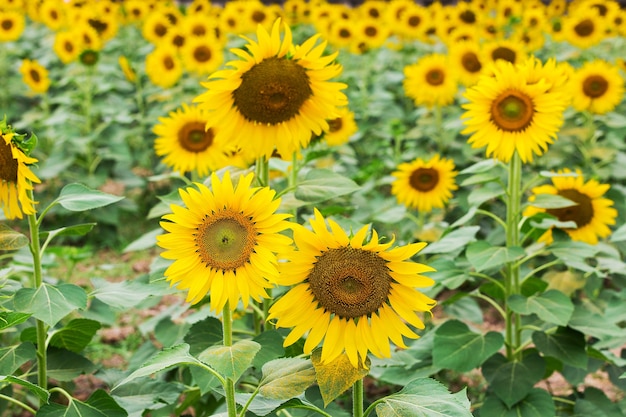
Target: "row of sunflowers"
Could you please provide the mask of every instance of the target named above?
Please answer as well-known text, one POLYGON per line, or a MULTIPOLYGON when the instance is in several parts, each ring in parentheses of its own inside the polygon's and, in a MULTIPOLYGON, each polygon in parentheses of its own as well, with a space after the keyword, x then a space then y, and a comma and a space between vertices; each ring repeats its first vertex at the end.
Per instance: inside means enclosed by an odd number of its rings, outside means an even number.
POLYGON ((8 415, 138 416, 142 415, 251 416, 531 416, 620 415, 626 412, 623 303, 626 298, 626 192, 623 165, 626 160, 625 73, 626 12, 613 0, 538 1, 482 0, 424 6, 408 0, 366 1, 355 7, 323 1, 288 0, 277 6, 254 1, 229 1, 222 5, 196 0, 185 6, 169 1, 1 0, 0 15, 0 110, 5 116, 0 125, 0 202, 5 217, 0 227, 0 248, 7 251, 0 270, 0 404, 8 415), (148 274, 111 282, 95 276, 80 284, 54 270, 71 252, 60 248, 84 246, 89 254, 109 248, 151 256, 148 274), (134 314, 141 343, 116 370, 99 361, 100 331, 134 314), (72 387, 86 373, 101 387, 83 396, 72 387), (141 323, 141 312, 156 299, 166 306, 151 319, 141 323), (601 378, 602 389, 589 386, 589 378, 601 378))

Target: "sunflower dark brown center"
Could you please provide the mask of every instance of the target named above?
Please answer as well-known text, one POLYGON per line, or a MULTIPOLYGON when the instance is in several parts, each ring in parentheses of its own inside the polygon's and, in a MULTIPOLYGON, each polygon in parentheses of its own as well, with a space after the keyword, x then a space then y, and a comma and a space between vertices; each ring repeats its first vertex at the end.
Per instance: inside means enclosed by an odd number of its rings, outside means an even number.
POLYGON ((515 63, 516 59, 516 55, 515 51, 511 50, 510 48, 504 47, 496 47, 492 52, 492 60, 495 61, 498 59, 502 59, 512 63, 515 63))
POLYGON ((339 30, 339 36, 344 39, 352 37, 351 36, 351 32, 347 29, 343 28, 339 30))
POLYGON ((168 56, 165 56, 163 60, 163 64, 164 66, 167 70, 171 70, 174 69, 175 65, 174 61, 173 61, 172 57, 168 56))
POLYGON ((196 48, 195 49, 193 55, 194 55, 194 59, 198 62, 204 63, 210 60, 212 56, 211 49, 208 47, 203 45, 196 48))
POLYGON ((422 19, 418 16, 410 16, 408 20, 408 25, 412 27, 418 27, 420 24, 422 19))
POLYGON ((12 29, 13 25, 13 21, 9 19, 6 19, 1 22, 1 26, 3 30, 8 31, 12 29))
POLYGON ((235 270, 248 262, 255 248, 257 231, 252 221, 241 213, 229 209, 225 209, 206 216, 196 232, 195 237, 196 250, 202 262, 208 267, 223 270, 235 270))
POLYGON ((214 138, 214 134, 213 129, 205 130, 205 123, 198 121, 191 121, 182 126, 178 132, 178 139, 179 143, 185 150, 196 153, 199 153, 204 151, 212 145, 214 138))
POLYGON ((339 248, 330 249, 319 256, 308 276, 309 285, 316 299, 322 307, 342 318, 353 318, 367 316, 376 311, 387 301, 390 289, 391 279, 385 260, 373 252, 347 246, 339 248))
POLYGON ((157 36, 158 37, 164 37, 167 32, 167 27, 164 25, 160 23, 157 23, 154 28, 154 32, 157 36))
POLYGON ((252 20, 256 23, 261 23, 265 21, 267 19, 267 15, 262 11, 258 10, 259 11, 254 11, 252 15, 252 20))
POLYGON ((197 24, 193 26, 192 30, 192 34, 196 36, 202 36, 206 34, 207 33, 207 29, 204 25, 200 24, 197 24))
POLYGON ((506 90, 493 101, 491 109, 491 121, 499 128, 505 131, 514 132, 520 132, 527 128, 532 123, 534 112, 534 106, 531 98, 519 91, 515 90, 506 90))
POLYGON ((108 27, 108 23, 105 22, 98 19, 88 19, 88 24, 93 28, 100 34, 106 31, 108 27))
POLYGON ((472 73, 476 73, 481 71, 482 65, 479 60, 477 56, 474 52, 467 52, 462 55, 461 60, 462 65, 465 70, 472 73))
POLYGON ((574 189, 567 189, 563 190, 559 190, 558 194, 563 197, 576 203, 577 205, 554 209, 547 209, 546 212, 558 218, 558 220, 563 222, 570 221, 574 221, 579 229, 583 227, 591 222, 594 214, 592 203, 590 197, 574 189))
POLYGON ((179 48, 180 48, 183 46, 184 46, 186 39, 184 36, 180 35, 175 35, 172 40, 173 45, 179 48))
POLYGON ((271 124, 278 124, 289 120, 297 115, 305 101, 313 94, 308 76, 305 69, 300 65, 292 60, 275 57, 270 57, 255 65, 243 74, 241 85, 233 93, 234 104, 246 119, 253 122, 271 124))
POLYGON ((436 187, 439 182, 439 175, 438 171, 432 168, 418 168, 412 172, 409 178, 409 183, 412 188, 421 192, 427 192, 432 190, 436 187))
POLYGON ((376 27, 372 26, 369 26, 365 28, 364 33, 369 37, 375 37, 378 33, 378 31, 376 27))
POLYGON ((41 77, 38 71, 34 69, 29 70, 29 74, 32 80, 36 83, 40 82, 41 81, 41 77))
POLYGON ((442 69, 436 68, 428 71, 425 76, 425 79, 428 84, 433 86, 437 86, 443 84, 445 80, 445 73, 442 69))
POLYGON ((597 98, 603 96, 607 91, 609 86, 608 82, 605 78, 600 75, 591 75, 584 80, 583 85, 583 91, 586 96, 593 98, 597 98))
POLYGON ((467 10, 462 12, 459 16, 460 20, 468 24, 472 24, 476 22, 476 16, 474 12, 469 10, 467 10))
POLYGON ((12 150, 10 144, 6 144, 5 140, 0 135, 0 181, 4 181, 15 184, 17 183, 18 165, 18 161, 13 158, 12 150))
POLYGON ((329 129, 329 133, 333 133, 338 131, 341 130, 342 126, 343 126, 343 122, 341 117, 328 121, 329 129))
POLYGON ((72 53, 74 50, 74 46, 70 41, 66 41, 63 46, 64 46, 65 51, 69 52, 67 53, 72 53))
POLYGON ((589 36, 594 32, 595 28, 593 21, 590 19, 585 19, 580 22, 574 26, 574 30, 578 36, 584 37, 588 37, 589 36))

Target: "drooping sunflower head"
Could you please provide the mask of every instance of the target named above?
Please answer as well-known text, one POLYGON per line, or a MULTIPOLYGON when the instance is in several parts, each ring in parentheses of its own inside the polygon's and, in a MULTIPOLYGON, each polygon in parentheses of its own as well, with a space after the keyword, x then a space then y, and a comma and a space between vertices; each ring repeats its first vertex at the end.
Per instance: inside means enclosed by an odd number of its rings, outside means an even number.
POLYGON ((211 176, 212 190, 200 183, 179 192, 185 207, 171 204, 172 214, 164 215, 161 225, 167 232, 157 238, 158 245, 164 249, 163 257, 174 261, 164 273, 169 282, 182 290, 188 290, 187 301, 197 303, 209 293, 211 309, 217 312, 223 310, 227 302, 233 311, 240 300, 247 309, 250 297, 257 301, 268 297, 267 291, 278 279, 278 254, 287 252, 292 240, 280 233, 291 225, 285 220, 289 215, 276 213, 280 203, 280 199, 274 199, 275 192, 267 188, 252 188, 253 173, 241 177, 234 188, 228 170, 221 181, 215 173, 211 176))
MULTIPOLYGON (((568 169, 558 171, 557 175, 552 176, 552 185, 545 185, 533 188, 533 195, 529 197, 529 205, 524 212, 524 216, 530 217, 538 213, 547 213, 553 216, 560 222, 573 222, 576 226, 572 228, 562 228, 573 240, 585 242, 591 244, 597 244, 599 239, 607 237, 611 234, 610 226, 616 224, 617 211, 613 207, 613 201, 602 196, 611 188, 608 184, 602 184, 595 180, 585 181, 580 170, 576 170, 575 175, 568 169), (532 206, 532 202, 541 194, 558 195, 571 201, 572 205, 559 208, 546 209, 532 206)), ((552 229, 548 229, 539 240, 548 244, 552 242, 552 229)))
POLYGON ((417 159, 409 163, 400 164, 397 171, 391 173, 396 179, 392 184, 391 193, 396 196, 398 202, 410 208, 414 208, 421 212, 429 212, 435 208, 443 208, 452 196, 452 192, 458 188, 455 182, 456 173, 454 161, 436 155, 429 160, 417 159))
POLYGON ((457 92, 458 84, 458 76, 451 66, 447 55, 439 54, 431 54, 420 58, 418 62, 404 68, 405 78, 403 82, 406 95, 414 100, 416 105, 424 105, 429 107, 446 105, 452 103, 457 92))
POLYGON ((491 67, 489 75, 482 75, 476 85, 466 91, 465 96, 470 102, 462 106, 467 110, 462 117, 467 127, 461 133, 472 134, 468 141, 474 148, 486 146, 486 154, 507 163, 516 151, 523 162, 531 162, 534 155, 541 155, 556 138, 556 134, 563 122, 563 112, 569 103, 569 97, 559 91, 553 91, 551 82, 543 78, 538 80, 528 76, 542 71, 536 68, 532 71, 505 61, 497 61, 491 67))
POLYGON ((270 157, 275 149, 282 155, 288 155, 308 145, 312 134, 318 135, 329 128, 327 120, 337 117, 339 107, 347 104, 347 97, 340 91, 347 86, 342 83, 328 81, 341 73, 341 66, 333 62, 337 54, 322 56, 326 42, 316 45, 319 36, 314 36, 299 46, 293 47, 291 31, 288 26, 284 26, 284 39, 280 37, 281 20, 277 19, 269 33, 260 25, 257 31, 257 41, 248 39, 247 50, 237 49, 232 50, 242 60, 226 63, 232 68, 218 71, 210 76, 209 82, 202 84, 208 90, 195 99, 209 112, 209 123, 217 128, 220 134, 250 150, 253 155, 270 157))
POLYGON ((32 183, 39 183, 40 181, 36 175, 30 170, 29 165, 37 163, 37 159, 28 156, 24 149, 28 149, 22 144, 25 144, 25 135, 16 134, 13 130, 7 123, 5 119, 0 121, 0 201, 5 217, 10 220, 17 218, 21 219, 23 214, 30 215, 36 212, 34 206, 36 203, 28 193, 34 189, 32 183))
POLYGON ((24 83, 28 85, 34 93, 44 93, 48 91, 50 85, 50 81, 47 69, 40 64, 35 60, 25 59, 20 67, 20 72, 22 76, 24 83))
POLYGON ((587 62, 571 76, 571 82, 570 89, 573 93, 573 99, 572 103, 574 108, 580 111, 587 110, 596 114, 603 114, 613 110, 622 100, 624 96, 624 80, 621 75, 618 67, 605 61, 599 59, 587 62))
POLYGON ((414 338, 419 337, 407 324, 423 329, 423 322, 416 312, 429 312, 436 302, 415 289, 432 285, 433 281, 421 274, 434 270, 427 265, 411 262, 410 258, 425 247, 426 243, 417 243, 390 249, 394 242, 380 243, 377 232, 372 230, 371 239, 365 243, 368 226, 359 229, 353 236, 348 236, 338 224, 331 220, 325 220, 319 211, 315 210, 314 217, 311 221, 312 231, 300 225, 294 228, 294 241, 299 249, 287 256, 289 262, 281 264, 280 285, 295 285, 271 307, 268 319, 276 319, 276 327, 294 327, 284 342, 285 346, 293 344, 308 332, 304 348, 305 353, 309 353, 322 341, 322 362, 329 362, 345 352, 354 368, 363 367, 369 351, 377 357, 390 357, 390 341, 400 347, 405 347, 403 336, 414 338))

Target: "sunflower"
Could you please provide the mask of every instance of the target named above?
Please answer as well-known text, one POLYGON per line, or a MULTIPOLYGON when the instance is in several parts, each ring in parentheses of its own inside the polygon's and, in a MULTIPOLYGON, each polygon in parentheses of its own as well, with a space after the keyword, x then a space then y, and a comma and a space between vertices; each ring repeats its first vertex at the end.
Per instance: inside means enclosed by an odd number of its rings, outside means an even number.
POLYGON ((39 7, 39 20, 52 31, 57 31, 63 28, 67 24, 66 11, 66 6, 64 2, 53 0, 44 0, 39 7))
POLYGON ((579 69, 575 71, 571 78, 571 90, 573 94, 572 104, 575 109, 580 111, 587 110, 596 114, 603 114, 613 110, 622 100, 624 96, 624 80, 620 74, 619 67, 602 60, 599 59, 587 62, 579 69))
POLYGON ((186 43, 181 49, 181 55, 184 66, 189 71, 201 75, 209 74, 222 64, 223 60, 223 55, 220 43, 216 40, 210 41, 214 37, 208 36, 203 38, 195 37, 187 39, 186 43))
POLYGON ((142 34, 145 39, 151 43, 158 44, 160 40, 165 39, 168 31, 172 26, 167 16, 159 11, 153 11, 145 19, 142 26, 142 34))
POLYGON ((53 46, 53 50, 61 61, 66 64, 76 60, 80 54, 81 50, 81 39, 75 31, 64 31, 56 33, 53 46))
POLYGON ((457 75, 452 69, 448 56, 441 54, 431 54, 421 57, 417 63, 408 66, 404 68, 404 72, 405 78, 403 83, 406 95, 414 100, 417 106, 424 105, 429 107, 446 105, 452 103, 457 92, 457 75))
POLYGON ((176 84, 181 77, 183 70, 182 63, 173 46, 162 44, 146 56, 146 72, 152 83, 163 88, 168 88, 176 84))
POLYGON ((130 62, 126 56, 122 55, 120 55, 118 59, 119 64, 125 77, 129 82, 133 83, 137 80, 137 75, 130 62))
POLYGON ((96 30, 90 25, 84 22, 80 22, 73 30, 73 33, 76 33, 78 37, 80 37, 82 46, 84 49, 88 49, 96 51, 99 51, 104 47, 102 39, 96 30))
POLYGON ((198 183, 179 192, 186 207, 171 204, 172 214, 166 214, 160 224, 168 233, 157 237, 157 244, 165 250, 161 256, 174 261, 165 272, 168 281, 182 290, 188 290, 187 301, 195 304, 200 301, 210 292, 210 308, 217 312, 222 310, 229 300, 231 310, 236 309, 239 299, 247 309, 250 297, 257 301, 269 297, 266 291, 278 278, 278 262, 276 254, 286 252, 290 247, 291 239, 279 233, 291 226, 285 219, 290 215, 276 213, 281 199, 274 199, 275 192, 269 188, 250 188, 254 174, 242 175, 234 188, 228 170, 221 181, 214 172, 211 177, 212 190, 198 183))
POLYGON ((414 4, 412 3, 405 8, 401 13, 399 18, 396 23, 398 26, 398 32, 409 39, 422 40, 426 40, 427 36, 427 29, 430 27, 429 22, 431 19, 428 9, 418 4, 414 4))
POLYGON ((225 166, 227 161, 225 153, 227 149, 222 145, 218 145, 215 141, 214 128, 206 128, 206 113, 195 106, 189 107, 184 103, 180 109, 169 113, 168 117, 158 118, 160 124, 156 125, 153 130, 157 137, 154 143, 156 154, 164 157, 163 162, 182 174, 194 171, 201 177, 205 177, 210 172, 225 166))
POLYGON ((143 21, 150 12, 150 8, 148 3, 143 0, 125 0, 122 6, 125 17, 125 21, 129 23, 139 23, 143 21))
POLYGON ((458 72, 459 80, 463 85, 468 86, 474 85, 478 80, 482 72, 483 66, 481 62, 480 46, 477 42, 471 41, 462 41, 453 43, 450 48, 449 59, 453 66, 458 68, 458 72))
POLYGON ((579 48, 588 48, 594 46, 604 39, 607 27, 605 19, 600 16, 596 8, 580 8, 574 13, 570 13, 562 19, 564 39, 573 45, 579 48))
POLYGON ((40 181, 37 177, 30 169, 28 165, 38 162, 37 159, 27 156, 17 145, 15 139, 17 135, 7 126, 6 120, 1 120, 0 125, 0 204, 3 209, 5 217, 10 220, 17 218, 21 219, 24 214, 28 215, 36 213, 33 205, 37 203, 29 197, 29 191, 34 189, 32 183, 39 183, 40 181))
POLYGON ((329 120, 329 129, 324 136, 324 140, 331 146, 338 146, 348 142, 349 138, 359 130, 354 119, 354 113, 346 107, 339 109, 339 117, 329 120))
MULTIPOLYGON (((379 48, 385 44, 391 33, 390 29, 381 22, 381 19, 377 19, 365 17, 355 22, 350 22, 355 28, 356 48, 351 49, 358 54, 368 50, 379 48)), ((369 7, 369 11, 378 10, 375 8, 369 7)))
POLYGON ((327 80, 340 74, 342 67, 333 62, 338 53, 322 56, 327 42, 315 46, 319 36, 315 35, 301 45, 293 48, 291 30, 286 25, 284 40, 280 40, 281 19, 277 19, 269 34, 261 25, 257 31, 258 42, 248 39, 247 51, 240 49, 231 50, 243 60, 226 63, 232 68, 215 72, 207 83, 201 84, 209 90, 196 98, 209 113, 209 126, 216 126, 218 133, 250 150, 250 154, 269 158, 276 149, 280 155, 289 155, 308 144, 313 134, 318 135, 329 129, 327 120, 337 117, 338 107, 347 105, 347 98, 341 91, 347 85, 327 80))
POLYGON ((19 39, 24 29, 25 25, 25 19, 23 15, 17 12, 13 11, 4 11, 0 10, 0 42, 14 41, 19 39))
POLYGON ((333 21, 329 28, 327 36, 328 39, 331 44, 336 47, 349 47, 355 40, 356 34, 354 22, 348 20, 342 19, 337 20, 333 21))
POLYGON ((481 60, 485 64, 502 60, 515 64, 523 61, 525 57, 523 46, 515 41, 504 39, 506 40, 500 40, 488 41, 482 45, 483 56, 481 60))
POLYGON ((456 173, 454 162, 436 155, 429 160, 425 161, 420 158, 408 163, 399 164, 397 171, 393 172, 392 176, 396 178, 392 185, 391 193, 396 196, 399 203, 422 212, 430 212, 434 208, 443 208, 452 196, 452 192, 458 188, 455 182, 456 173))
POLYGON ((47 69, 40 64, 35 60, 24 59, 20 68, 20 72, 22 75, 24 83, 28 85, 33 92, 38 93, 44 93, 48 91, 50 85, 50 81, 47 69))
POLYGON ((527 81, 528 70, 505 61, 497 61, 492 67, 493 75, 482 75, 477 84, 466 91, 465 96, 470 102, 461 106, 467 110, 462 116, 467 127, 461 133, 472 134, 468 141, 474 148, 487 146, 486 154, 507 163, 516 151, 524 163, 532 161, 534 155, 541 155, 556 138, 557 133, 563 122, 563 112, 569 103, 569 98, 559 91, 551 91, 552 84, 545 79, 527 81))
MULTIPOLYGON (((602 197, 611 187, 607 184, 601 184, 595 180, 585 182, 580 170, 576 170, 576 175, 572 175, 569 169, 557 171, 560 176, 552 176, 552 185, 545 185, 533 188, 533 195, 529 197, 529 206, 524 211, 523 215, 529 217, 539 213, 547 213, 555 217, 562 222, 572 221, 576 224, 576 228, 562 228, 573 240, 594 244, 598 244, 598 238, 604 238, 612 234, 609 225, 616 224, 617 210, 613 208, 613 200, 602 197), (532 202, 541 194, 558 195, 572 201, 573 205, 561 208, 545 209, 532 206, 532 202)), ((539 240, 548 243, 552 243, 552 229, 548 229, 539 240)))
POLYGON ((289 257, 289 262, 281 264, 279 285, 296 285, 270 307, 268 320, 277 319, 275 327, 294 327, 284 341, 284 347, 296 342, 308 331, 304 352, 309 353, 323 340, 321 362, 331 362, 345 351, 352 365, 356 368, 363 367, 369 351, 377 357, 391 357, 390 341, 402 348, 406 348, 402 336, 413 338, 419 337, 405 322, 422 330, 425 326, 416 312, 429 312, 436 302, 414 288, 433 286, 433 280, 420 274, 435 270, 427 265, 411 262, 410 258, 425 247, 427 243, 415 243, 389 250, 394 242, 380 243, 377 231, 372 231, 371 240, 363 244, 369 227, 363 227, 350 238, 333 220, 325 220, 316 208, 314 216, 310 221, 313 231, 299 225, 294 226, 294 240, 298 248, 289 257))

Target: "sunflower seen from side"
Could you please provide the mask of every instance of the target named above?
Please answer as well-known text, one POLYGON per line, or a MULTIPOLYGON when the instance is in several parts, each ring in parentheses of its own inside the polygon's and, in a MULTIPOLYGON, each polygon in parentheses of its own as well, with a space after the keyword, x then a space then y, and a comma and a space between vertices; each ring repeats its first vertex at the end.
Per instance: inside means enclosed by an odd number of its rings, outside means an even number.
POLYGON ((422 212, 429 212, 436 208, 443 208, 452 196, 452 192, 459 188, 455 182, 456 173, 454 161, 435 155, 430 160, 417 159, 411 162, 400 164, 392 176, 396 178, 392 184, 391 192, 397 199, 399 203, 422 212))
POLYGON ((453 70, 447 55, 439 54, 431 54, 420 58, 418 62, 410 65, 404 68, 404 73, 405 77, 403 84, 406 96, 412 98, 416 106, 424 105, 428 107, 441 106, 449 104, 453 102, 458 89, 458 76, 453 70))
POLYGON ((380 243, 377 231, 372 231, 370 240, 365 242, 368 229, 366 225, 350 237, 331 219, 326 220, 316 208, 311 222, 312 230, 297 224, 294 229, 294 242, 299 250, 287 255, 289 261, 281 264, 279 284, 293 287, 271 306, 268 320, 276 320, 276 327, 289 327, 293 328, 284 341, 284 347, 296 342, 308 332, 303 352, 309 353, 322 342, 321 362, 327 364, 345 352, 354 368, 364 367, 368 351, 377 357, 390 357, 391 352, 390 341, 399 347, 406 348, 403 337, 415 338, 419 337, 408 325, 423 329, 424 325, 417 312, 429 312, 436 305, 434 301, 416 289, 431 286, 435 281, 421 274, 435 270, 429 266, 409 261, 413 256, 425 247, 427 243, 415 243, 390 249, 394 242, 380 243))
POLYGON ((228 170, 221 181, 214 172, 211 176, 211 189, 200 183, 179 191, 185 207, 174 204, 170 205, 173 213, 164 215, 160 224, 167 233, 157 237, 157 244, 165 250, 160 256, 174 261, 165 272, 166 279, 180 290, 188 290, 186 300, 194 304, 200 302, 208 293, 210 298, 210 308, 216 312, 222 311, 228 301, 231 310, 236 310, 239 300, 246 309, 251 298, 258 301, 268 297, 267 291, 278 279, 278 253, 288 252, 292 239, 280 233, 289 227, 288 214, 276 213, 281 199, 275 199, 275 192, 268 187, 252 188, 253 174, 241 176, 235 188, 228 170))
POLYGON ((291 30, 284 24, 284 39, 280 38, 281 19, 277 19, 269 33, 260 25, 257 31, 257 41, 248 39, 247 50, 239 49, 231 51, 242 59, 226 63, 230 68, 213 73, 207 82, 202 84, 207 90, 195 99, 209 112, 208 126, 215 126, 221 135, 242 146, 250 155, 270 157, 275 150, 282 155, 290 155, 307 146, 313 134, 318 135, 329 129, 327 120, 338 117, 338 107, 347 105, 347 97, 340 91, 347 86, 343 83, 328 81, 340 74, 342 67, 333 62, 338 53, 322 56, 326 42, 316 45, 320 35, 315 35, 299 46, 293 47, 291 30))
MULTIPOLYGON (((562 229, 569 235, 572 240, 585 242, 594 245, 598 243, 599 239, 608 237, 611 233, 610 226, 616 224, 617 210, 613 207, 613 201, 602 196, 611 188, 608 184, 602 184, 595 180, 585 181, 581 171, 577 169, 574 174, 568 169, 559 170, 557 175, 552 177, 552 184, 539 186, 532 189, 533 194, 529 198, 529 205, 523 213, 527 218, 539 213, 548 213, 561 222, 574 222, 576 227, 562 229), (571 201, 573 205, 559 208, 547 209, 532 206, 532 202, 541 194, 558 195, 571 201)), ((544 233, 539 240, 548 244, 553 241, 552 228, 544 233)))
POLYGON ((579 69, 574 72, 571 77, 571 90, 573 94, 572 105, 576 110, 582 111, 586 110, 595 114, 604 114, 615 109, 616 106, 621 103, 624 96, 624 80, 621 75, 618 67, 600 59, 587 62, 579 69))
MULTIPOLYGON (((468 141, 473 148, 486 147, 486 155, 508 163, 516 151, 524 163, 532 162, 534 155, 542 155, 557 138, 557 134, 563 122, 563 112, 569 103, 569 97, 559 91, 552 91, 552 83, 544 79, 529 81, 526 75, 533 72, 505 61, 496 61, 489 70, 490 75, 482 75, 477 84, 467 90, 465 96, 470 102, 461 106, 467 110, 462 116, 466 127, 461 133, 471 135, 468 141)), ((535 67, 535 72, 539 70, 535 67)))

